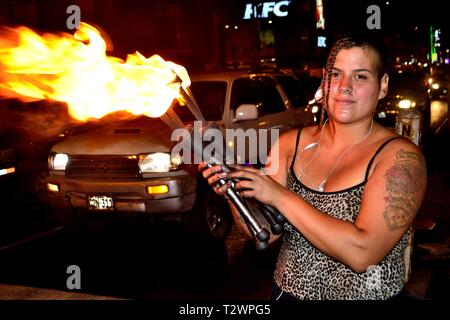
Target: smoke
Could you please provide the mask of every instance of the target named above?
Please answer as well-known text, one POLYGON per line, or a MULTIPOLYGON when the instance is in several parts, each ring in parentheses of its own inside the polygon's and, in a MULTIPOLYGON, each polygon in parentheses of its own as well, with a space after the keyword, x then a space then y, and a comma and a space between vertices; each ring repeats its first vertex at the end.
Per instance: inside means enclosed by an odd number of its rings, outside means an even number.
POLYGON ((0 100, 0 139, 7 137, 27 138, 30 141, 46 140, 58 137, 62 133, 70 126, 75 123, 68 113, 67 107, 64 103, 41 101, 25 103, 15 100, 0 100))
POLYGON ((78 120, 70 116, 68 108, 66 104, 61 102, 41 100, 33 102, 27 103, 20 100, 8 99, 0 99, 0 142, 10 141, 14 141, 18 143, 27 142, 51 141, 56 139, 63 138, 68 134, 76 134, 91 130, 99 127, 114 124, 119 122, 128 121, 145 116, 139 115, 135 115, 125 111, 119 111, 110 113, 99 119, 93 118, 83 121, 78 120))

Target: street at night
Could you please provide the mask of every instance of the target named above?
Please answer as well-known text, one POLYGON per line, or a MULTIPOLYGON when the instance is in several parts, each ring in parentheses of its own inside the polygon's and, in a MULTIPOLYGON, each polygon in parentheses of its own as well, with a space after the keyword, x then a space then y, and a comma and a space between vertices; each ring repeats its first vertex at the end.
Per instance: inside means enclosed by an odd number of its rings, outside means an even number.
POLYGON ((92 235, 70 237, 58 228, 51 234, 17 246, 2 250, 2 283, 29 287, 18 292, 9 291, 7 286, 2 286, 2 299, 20 298, 45 299, 78 299, 83 296, 76 293, 90 294, 95 299, 105 298, 167 300, 216 300, 225 299, 264 300, 269 297, 271 286, 271 275, 276 256, 275 251, 257 252, 249 241, 235 228, 225 246, 209 249, 195 247, 187 240, 179 226, 173 223, 162 223, 149 225, 141 219, 128 219, 127 223, 119 219, 113 224, 105 225, 92 235), (71 265, 78 265, 81 270, 81 290, 67 290, 66 281, 69 276, 66 269, 71 265), (41 290, 44 288, 65 291, 54 297, 55 292, 41 290), (30 288, 41 288, 39 292, 30 288))

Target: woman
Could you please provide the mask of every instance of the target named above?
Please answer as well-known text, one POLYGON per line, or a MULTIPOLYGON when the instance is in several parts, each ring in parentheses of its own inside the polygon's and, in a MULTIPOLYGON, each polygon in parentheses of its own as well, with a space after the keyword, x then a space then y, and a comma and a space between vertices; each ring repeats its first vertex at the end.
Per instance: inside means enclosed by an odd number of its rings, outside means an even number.
MULTIPOLYGON (((378 45, 368 38, 344 37, 336 42, 328 58, 322 82, 323 108, 327 112, 328 120, 315 127, 309 127, 284 133, 271 148, 278 148, 279 159, 270 158, 268 166, 278 165, 278 170, 270 176, 260 170, 236 166, 236 170, 228 175, 221 173, 219 166, 204 170, 203 175, 218 194, 224 195, 228 186, 216 187, 218 179, 243 179, 234 186, 243 197, 253 198, 276 208, 286 219, 284 236, 274 275, 276 294, 275 299, 390 299, 399 294, 403 287, 405 268, 403 257, 412 222, 421 204, 426 186, 426 170, 425 161, 420 151, 412 142, 397 135, 374 122, 373 117, 378 100, 386 96, 389 78, 385 71, 384 57, 378 45)), ((234 208, 233 215, 238 216, 234 208)))

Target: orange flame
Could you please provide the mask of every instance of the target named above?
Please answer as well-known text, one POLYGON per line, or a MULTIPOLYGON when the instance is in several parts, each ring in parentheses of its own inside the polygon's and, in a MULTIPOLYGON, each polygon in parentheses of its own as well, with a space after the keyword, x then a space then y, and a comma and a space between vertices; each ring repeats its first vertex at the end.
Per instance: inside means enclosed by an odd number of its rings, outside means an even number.
POLYGON ((166 61, 157 55, 146 58, 138 52, 128 55, 126 61, 106 55, 106 43, 97 29, 83 22, 74 35, 66 34, 57 35, 51 34, 39 35, 25 27, 10 29, 7 36, 0 34, 0 96, 11 98, 18 98, 28 102, 31 98, 37 100, 54 100, 67 103, 70 114, 75 118, 82 121, 92 118, 101 118, 109 113, 117 111, 127 111, 135 115, 142 114, 151 117, 161 117, 168 109, 175 98, 183 103, 180 93, 180 86, 187 88, 191 83, 185 68, 170 61, 166 61))

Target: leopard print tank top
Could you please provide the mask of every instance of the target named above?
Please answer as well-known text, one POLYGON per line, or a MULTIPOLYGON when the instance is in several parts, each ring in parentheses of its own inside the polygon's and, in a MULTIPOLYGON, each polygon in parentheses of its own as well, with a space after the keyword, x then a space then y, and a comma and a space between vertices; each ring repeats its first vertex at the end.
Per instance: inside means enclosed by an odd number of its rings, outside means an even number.
MULTIPOLYGON (((293 226, 289 222, 285 222, 284 229, 283 243, 277 260, 274 278, 277 285, 285 292, 299 299, 351 300, 382 299, 388 299, 398 294, 403 289, 403 279, 405 272, 404 254, 411 228, 408 230, 402 238, 383 260, 378 265, 370 266, 364 273, 356 273, 347 266, 323 253, 317 249, 293 226)), ((289 190, 296 193, 315 208, 337 219, 354 222, 359 212, 365 185, 367 181, 370 168, 376 156, 393 138, 387 141, 380 146, 368 164, 364 181, 359 184, 341 191, 331 192, 321 192, 310 189, 297 179, 293 167, 301 133, 299 129, 294 157, 288 174, 287 183, 289 190)))

